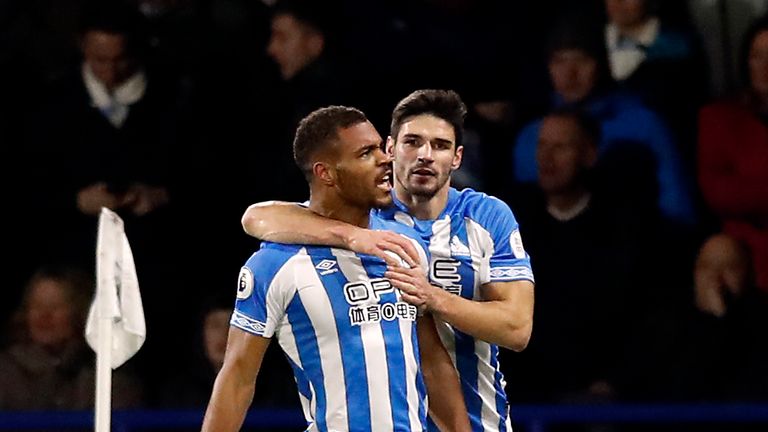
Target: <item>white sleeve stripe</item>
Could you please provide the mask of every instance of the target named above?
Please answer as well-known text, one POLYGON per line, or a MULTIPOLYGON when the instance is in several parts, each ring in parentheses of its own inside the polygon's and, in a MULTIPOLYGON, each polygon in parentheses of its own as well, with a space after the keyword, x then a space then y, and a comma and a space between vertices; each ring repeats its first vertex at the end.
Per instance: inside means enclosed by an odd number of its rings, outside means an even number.
POLYGON ((510 266, 506 267, 495 267, 490 270, 490 281, 515 280, 527 280, 534 281, 534 277, 531 269, 525 266, 510 266))
MULTIPOLYGON (((266 324, 260 321, 254 319, 248 316, 243 314, 237 310, 235 310, 232 315, 230 322, 231 325, 249 333, 254 334, 260 336, 264 336, 266 324)), ((272 335, 266 336, 268 337, 272 335)))

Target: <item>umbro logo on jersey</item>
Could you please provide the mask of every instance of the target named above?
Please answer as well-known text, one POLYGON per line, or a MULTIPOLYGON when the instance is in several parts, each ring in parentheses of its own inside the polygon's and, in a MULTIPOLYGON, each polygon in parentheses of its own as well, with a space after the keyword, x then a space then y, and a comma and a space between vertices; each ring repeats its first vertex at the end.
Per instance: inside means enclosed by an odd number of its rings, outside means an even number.
POLYGON ((470 251, 468 247, 460 240, 458 236, 453 236, 450 242, 450 250, 452 256, 470 256, 470 251))
POLYGON ((339 269, 335 266, 337 266, 337 262, 333 260, 324 259, 315 266, 316 269, 319 270, 320 275, 324 276, 333 273, 337 272, 339 269))

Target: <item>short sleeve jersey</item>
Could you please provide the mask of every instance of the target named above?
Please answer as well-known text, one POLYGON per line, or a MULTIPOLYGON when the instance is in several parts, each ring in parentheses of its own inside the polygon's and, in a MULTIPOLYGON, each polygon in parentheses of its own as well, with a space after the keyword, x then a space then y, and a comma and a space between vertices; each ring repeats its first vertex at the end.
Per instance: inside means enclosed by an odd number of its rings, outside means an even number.
MULTIPOLYGON (((386 265, 380 258, 327 247, 265 243, 241 268, 236 305, 230 325, 255 335, 277 339, 293 369, 309 431, 420 431, 426 429, 426 391, 419 365, 419 350, 416 332, 417 308, 400 300, 400 294, 384 276, 386 265)), ((400 224, 384 220, 371 213, 370 228, 396 231, 412 239, 422 254, 422 264, 426 272, 428 257, 425 246, 414 231, 400 224)))
MULTIPOLYGON (((523 245, 517 221, 508 205, 496 198, 470 189, 458 190, 450 188, 446 208, 435 220, 419 220, 409 215, 407 207, 396 198, 392 207, 378 212, 383 218, 396 221, 415 229, 428 246, 431 257, 429 269, 431 281, 450 292, 468 299, 482 299, 481 290, 482 285, 492 282, 524 280, 534 282, 530 259, 523 245)), ((459 373, 473 431, 506 431, 510 426, 504 378, 498 363, 498 347, 459 331, 443 322, 438 328, 442 340, 452 357, 459 373)))

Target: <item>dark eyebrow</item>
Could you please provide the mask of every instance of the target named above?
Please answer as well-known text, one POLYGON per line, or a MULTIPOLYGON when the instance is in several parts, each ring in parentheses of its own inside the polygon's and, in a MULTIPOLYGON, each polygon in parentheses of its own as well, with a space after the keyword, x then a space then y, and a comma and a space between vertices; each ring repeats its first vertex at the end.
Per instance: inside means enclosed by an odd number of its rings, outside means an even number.
POLYGON ((383 143, 383 139, 382 141, 376 144, 368 144, 363 146, 359 148, 357 152, 358 154, 362 154, 367 151, 376 149, 381 147, 383 143))
MULTIPOLYGON (((455 143, 454 142, 450 140, 437 137, 432 139, 432 141, 441 144, 453 145, 455 143)), ((402 139, 412 138, 425 139, 422 135, 418 134, 411 133, 409 134, 405 134, 402 139)))

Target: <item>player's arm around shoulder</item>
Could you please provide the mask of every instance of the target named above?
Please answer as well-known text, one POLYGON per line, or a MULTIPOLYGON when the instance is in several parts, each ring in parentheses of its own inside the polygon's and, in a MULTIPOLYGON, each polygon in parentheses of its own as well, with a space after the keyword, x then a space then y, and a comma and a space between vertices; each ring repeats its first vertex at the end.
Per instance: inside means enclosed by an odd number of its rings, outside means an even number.
POLYGON ((418 254, 410 242, 394 232, 361 228, 344 222, 324 217, 297 203, 278 201, 266 201, 250 205, 241 217, 242 228, 247 234, 261 240, 281 243, 321 245, 348 249, 355 252, 377 256, 393 264, 390 253, 394 253, 407 262, 414 262, 418 254))
POLYGON ((248 234, 261 240, 279 243, 312 244, 343 247, 342 238, 338 231, 340 227, 344 228, 346 224, 323 217, 315 213, 308 208, 298 203, 279 201, 265 201, 250 205, 241 217, 241 224, 244 231, 248 234))
POLYGON ((471 431, 470 424, 457 372, 446 349, 439 337, 433 317, 428 313, 418 317, 417 326, 422 372, 427 389, 429 404, 429 415, 441 431, 471 431))
POLYGON ((238 431, 243 423, 245 416, 254 396, 255 384, 270 339, 251 334, 235 327, 231 327, 229 332, 224 364, 217 376, 203 422, 202 432, 215 432, 238 431))

